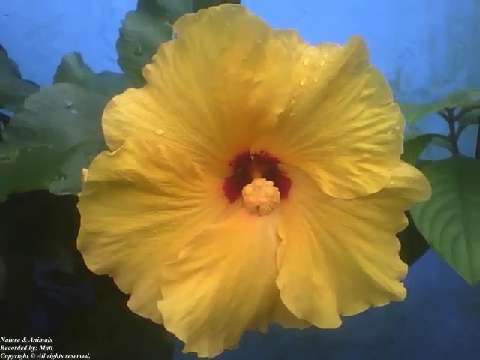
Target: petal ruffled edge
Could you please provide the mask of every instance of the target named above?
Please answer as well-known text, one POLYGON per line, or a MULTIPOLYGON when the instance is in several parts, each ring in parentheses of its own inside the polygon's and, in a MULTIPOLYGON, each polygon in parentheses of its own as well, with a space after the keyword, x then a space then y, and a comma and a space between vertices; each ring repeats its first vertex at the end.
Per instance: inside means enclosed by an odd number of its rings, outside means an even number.
POLYGON ((291 170, 296 188, 292 187, 292 196, 282 209, 279 231, 281 242, 279 247, 278 262, 279 274, 277 278, 281 299, 295 316, 322 328, 335 328, 341 325, 341 315, 353 315, 363 311, 372 306, 381 306, 393 301, 403 300, 407 293, 401 281, 405 276, 408 268, 399 257, 400 243, 395 235, 409 223, 403 212, 416 202, 425 200, 429 197, 431 189, 427 180, 418 170, 402 162, 394 169, 390 182, 384 190, 366 197, 352 200, 346 200, 331 198, 321 193, 316 183, 303 172, 291 170))

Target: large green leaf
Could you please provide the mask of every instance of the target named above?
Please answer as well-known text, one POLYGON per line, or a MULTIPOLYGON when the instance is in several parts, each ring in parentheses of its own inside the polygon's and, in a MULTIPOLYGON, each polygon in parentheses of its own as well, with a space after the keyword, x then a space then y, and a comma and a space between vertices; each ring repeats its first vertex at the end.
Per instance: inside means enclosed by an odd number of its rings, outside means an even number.
POLYGON ((152 15, 148 12, 144 11, 144 7, 127 13, 120 29, 120 36, 117 42, 116 46, 118 53, 118 63, 132 83, 136 86, 142 86, 144 83, 142 72, 143 67, 149 62, 157 50, 160 44, 172 38, 172 28, 167 17, 152 15))
POLYGON ((435 113, 445 108, 462 107, 472 106, 477 104, 480 105, 480 89, 470 89, 466 90, 454 92, 442 99, 441 100, 429 103, 422 104, 404 103, 399 105, 408 123, 415 123, 431 113, 435 113))
POLYGON ((64 56, 54 76, 54 82, 59 83, 64 82, 78 85, 86 89, 103 95, 109 98, 124 91, 128 87, 128 83, 124 75, 107 71, 95 74, 83 60, 82 56, 77 51, 64 56))
POLYGON ((106 97, 86 90, 76 85, 61 83, 48 88, 44 88, 25 100, 24 110, 16 114, 2 135, 4 139, 0 144, 0 200, 5 198, 9 193, 43 189, 47 189, 56 194, 71 193, 76 193, 80 191, 81 169, 87 167, 95 155, 104 148, 104 143, 100 123, 101 114, 107 101, 106 97))
POLYGON ((0 108, 4 108, 13 111, 17 110, 22 105, 25 98, 38 90, 38 86, 32 82, 22 79, 20 73, 16 64, 9 58, 7 53, 4 48, 0 46, 0 108))
POLYGON ((446 160, 432 162, 421 169, 432 184, 432 196, 430 200, 415 207, 411 211, 415 224, 431 246, 470 284, 474 284, 480 280, 480 160, 462 157, 453 157, 446 160))

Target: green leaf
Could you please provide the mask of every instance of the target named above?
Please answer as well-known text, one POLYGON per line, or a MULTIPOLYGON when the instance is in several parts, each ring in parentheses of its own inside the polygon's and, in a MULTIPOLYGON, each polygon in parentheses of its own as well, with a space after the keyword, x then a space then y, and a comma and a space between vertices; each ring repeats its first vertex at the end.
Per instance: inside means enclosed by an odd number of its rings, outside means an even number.
POLYGON ((455 150, 454 149, 448 137, 448 136, 437 134, 435 134, 432 140, 431 144, 434 145, 441 147, 448 150, 452 154, 453 154, 455 150))
POLYGON ((38 90, 38 86, 32 82, 22 79, 17 66, 8 56, 7 52, 0 45, 0 108, 4 108, 12 111, 16 111, 22 105, 25 98, 38 90))
POLYGON ((227 3, 236 4, 240 4, 241 0, 184 0, 180 1, 176 0, 138 0, 137 10, 148 14, 155 17, 167 19, 172 24, 181 16, 187 13, 198 11, 198 10, 227 3))
POLYGON ((477 283, 480 279, 480 160, 462 157, 455 157, 445 160, 432 162, 421 169, 429 180, 432 186, 432 196, 430 200, 414 207, 411 211, 415 224, 431 246, 471 285, 477 283))
POLYGON ((431 142, 434 134, 423 134, 411 139, 405 141, 404 145, 404 149, 403 153, 401 157, 402 159, 410 164, 414 165, 419 157, 431 142))
POLYGON ((449 108, 471 106, 476 104, 480 104, 480 89, 466 89, 468 90, 457 91, 450 94, 441 100, 424 104, 417 104, 407 103, 399 104, 408 123, 414 123, 420 120, 430 114, 438 112, 445 108, 449 108))
POLYGON ((194 10, 197 11, 200 9, 207 8, 213 6, 215 6, 228 3, 235 4, 240 4, 240 0, 194 0, 194 10))
POLYGON ((54 76, 54 82, 59 83, 64 82, 78 85, 86 89, 103 95, 109 98, 122 92, 128 87, 128 83, 124 75, 107 71, 95 74, 83 60, 82 56, 77 51, 64 56, 54 76))
POLYGON ((108 99, 101 95, 90 92, 76 85, 61 83, 41 90, 25 100, 24 110, 16 114, 3 134, 4 141, 0 142, 0 200, 5 198, 9 193, 45 189, 57 194, 76 193, 80 191, 81 177, 81 169, 87 167, 95 155, 105 147, 101 129, 100 120, 103 109, 108 99))
POLYGON ((434 144, 445 148, 452 152, 452 148, 447 137, 443 135, 437 134, 430 134, 423 134, 410 139, 406 140, 404 144, 404 151, 401 157, 402 159, 412 165, 415 165, 418 159, 423 152, 430 144, 434 144))
POLYGON ((143 67, 150 62, 153 56, 156 52, 160 44, 172 38, 172 28, 168 18, 151 15, 142 9, 129 12, 123 22, 120 31, 120 36, 117 42, 116 46, 118 54, 118 63, 129 79, 135 86, 142 86, 144 83, 142 72, 143 67))
POLYGON ((166 19, 169 23, 173 24, 179 17, 185 14, 193 11, 193 4, 194 0, 138 0, 137 11, 144 13, 156 18, 161 19, 166 19))

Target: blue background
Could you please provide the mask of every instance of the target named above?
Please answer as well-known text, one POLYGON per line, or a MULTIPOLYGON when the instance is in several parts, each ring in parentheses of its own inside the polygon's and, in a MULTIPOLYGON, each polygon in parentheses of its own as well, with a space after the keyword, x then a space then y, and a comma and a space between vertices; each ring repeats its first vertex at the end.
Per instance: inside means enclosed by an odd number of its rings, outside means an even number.
MULTIPOLYGON (((303 37, 312 43, 323 41, 345 42, 350 35, 359 34, 365 38, 371 51, 372 62, 379 67, 388 78, 398 99, 419 102, 435 99, 452 90, 480 86, 480 3, 475 0, 355 0, 320 1, 309 0, 283 1, 248 0, 243 3, 275 27, 298 29, 303 37)), ((371 310, 361 315, 347 319, 339 330, 325 331, 315 329, 296 331, 273 328, 268 335, 248 334, 239 349, 222 355, 222 359, 424 359, 480 359, 480 287, 471 288, 433 252, 429 252, 412 267, 406 281, 409 294, 406 301, 371 310)), ((121 20, 127 11, 135 7, 134 0, 3 0, 0 4, 0 42, 19 65, 24 77, 44 85, 51 83, 53 74, 63 54, 72 51, 80 51, 93 70, 117 70, 115 44, 121 20)), ((461 147, 466 154, 473 151, 475 128, 464 134, 461 147)), ((424 130, 446 132, 446 126, 432 117, 421 125, 424 130)), ((442 155, 434 149, 425 156, 437 157, 442 155)), ((190 358, 177 351, 177 359, 190 358)))

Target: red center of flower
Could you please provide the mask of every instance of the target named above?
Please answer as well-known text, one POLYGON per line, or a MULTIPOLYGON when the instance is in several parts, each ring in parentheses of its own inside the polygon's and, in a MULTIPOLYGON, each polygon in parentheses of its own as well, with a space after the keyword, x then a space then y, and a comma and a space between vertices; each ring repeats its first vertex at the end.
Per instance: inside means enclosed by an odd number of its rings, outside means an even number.
POLYGON ((262 151, 257 153, 251 153, 247 151, 237 155, 228 165, 232 168, 233 174, 225 179, 223 186, 224 193, 228 200, 232 203, 240 197, 243 187, 251 183, 253 179, 258 177, 273 181, 275 186, 279 189, 281 199, 287 198, 291 185, 291 181, 279 168, 279 159, 266 152, 262 151))

